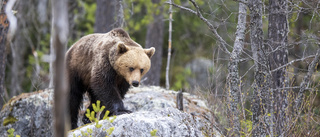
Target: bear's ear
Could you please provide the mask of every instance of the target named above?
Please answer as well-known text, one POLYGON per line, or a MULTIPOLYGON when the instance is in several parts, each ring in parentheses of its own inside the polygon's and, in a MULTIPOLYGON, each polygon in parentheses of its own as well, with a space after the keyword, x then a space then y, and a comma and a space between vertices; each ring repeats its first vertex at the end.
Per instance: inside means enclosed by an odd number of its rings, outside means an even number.
POLYGON ((128 51, 129 50, 127 46, 125 45, 123 44, 125 43, 118 43, 117 48, 118 53, 122 54, 128 51))
POLYGON ((144 48, 145 52, 150 59, 154 54, 155 52, 155 49, 156 48, 152 47, 148 49, 145 49, 144 48))

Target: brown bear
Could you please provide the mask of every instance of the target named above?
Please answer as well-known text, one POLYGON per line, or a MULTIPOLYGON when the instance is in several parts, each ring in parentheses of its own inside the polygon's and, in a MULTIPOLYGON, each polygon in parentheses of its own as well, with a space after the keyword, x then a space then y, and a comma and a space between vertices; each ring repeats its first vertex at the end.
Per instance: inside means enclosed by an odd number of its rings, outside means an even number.
MULTIPOLYGON (((101 105, 103 105, 110 111, 110 115, 118 115, 132 112, 125 109, 122 100, 124 97, 130 86, 138 87, 142 76, 149 71, 151 63, 150 59, 156 50, 152 47, 148 49, 144 49, 137 43, 131 39, 127 33, 122 29, 115 29, 105 34, 91 34, 83 37, 72 46, 66 54, 67 78, 70 84, 69 101, 69 107, 72 129, 77 128, 77 123, 79 108, 82 101, 84 92, 88 92, 91 103, 95 103, 97 100, 101 100, 101 105)), ((85 124, 91 122, 84 116, 83 121, 85 124)), ((91 104, 87 109, 93 110, 91 104)), ((103 116, 104 112, 100 115, 103 116)))

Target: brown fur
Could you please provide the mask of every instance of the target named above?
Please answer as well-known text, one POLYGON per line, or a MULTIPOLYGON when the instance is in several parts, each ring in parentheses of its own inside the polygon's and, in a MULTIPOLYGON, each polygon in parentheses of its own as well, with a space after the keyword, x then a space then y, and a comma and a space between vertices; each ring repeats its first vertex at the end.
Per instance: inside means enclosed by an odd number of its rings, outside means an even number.
MULTIPOLYGON (((66 55, 67 70, 68 74, 68 79, 70 83, 70 93, 69 97, 71 121, 72 121, 72 129, 76 128, 78 124, 76 124, 79 106, 82 100, 82 95, 87 91, 89 94, 91 102, 94 103, 98 100, 111 112, 111 115, 116 115, 131 112, 124 108, 122 100, 130 85, 137 86, 140 84, 141 77, 147 73, 151 64, 150 59, 155 52, 155 48, 144 49, 137 43, 133 41, 125 31, 121 29, 116 29, 104 34, 93 34, 85 36, 75 43, 68 51, 66 55)), ((85 124, 89 122, 87 119, 84 119, 85 124)), ((88 108, 92 110, 92 105, 88 108)))

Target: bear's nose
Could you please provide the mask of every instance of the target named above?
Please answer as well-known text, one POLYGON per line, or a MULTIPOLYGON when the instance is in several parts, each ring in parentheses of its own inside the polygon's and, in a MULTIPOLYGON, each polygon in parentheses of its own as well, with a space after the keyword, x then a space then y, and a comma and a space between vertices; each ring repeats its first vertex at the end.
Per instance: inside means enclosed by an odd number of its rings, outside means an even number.
POLYGON ((132 81, 132 85, 135 87, 138 87, 139 86, 139 82, 137 81, 132 81))

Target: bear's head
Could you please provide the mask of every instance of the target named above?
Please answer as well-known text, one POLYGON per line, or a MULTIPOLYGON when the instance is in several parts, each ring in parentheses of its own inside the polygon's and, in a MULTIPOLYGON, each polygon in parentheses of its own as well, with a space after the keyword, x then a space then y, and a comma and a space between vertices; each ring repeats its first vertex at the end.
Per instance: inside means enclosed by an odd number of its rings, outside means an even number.
POLYGON ((117 73, 118 74, 122 76, 129 84, 135 87, 139 86, 141 78, 148 72, 151 66, 151 62, 150 59, 153 55, 156 49, 152 47, 148 49, 144 49, 140 46, 128 46, 123 43, 119 42, 121 43, 118 43, 110 50, 109 59, 111 65, 117 73))

